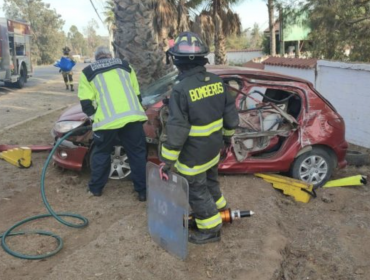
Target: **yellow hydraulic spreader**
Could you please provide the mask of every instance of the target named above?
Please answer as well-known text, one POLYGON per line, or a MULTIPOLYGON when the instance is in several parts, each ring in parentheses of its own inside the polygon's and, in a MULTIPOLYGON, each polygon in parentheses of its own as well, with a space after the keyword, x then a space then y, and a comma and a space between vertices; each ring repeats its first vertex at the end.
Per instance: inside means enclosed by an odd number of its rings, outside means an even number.
POLYGON ((302 181, 287 177, 279 175, 271 174, 266 174, 256 173, 255 176, 262 178, 266 181, 273 184, 274 188, 282 190, 285 195, 293 196, 295 200, 300 202, 307 203, 311 196, 316 197, 316 194, 313 188, 313 185, 302 181))
POLYGON ((344 178, 329 181, 322 187, 325 188, 337 187, 348 186, 362 186, 367 184, 367 177, 362 175, 355 175, 357 176, 352 176, 344 178))
POLYGON ((28 168, 32 165, 31 156, 32 152, 30 148, 26 147, 22 147, 18 148, 10 149, 1 153, 0 154, 0 159, 2 159, 18 167, 23 168, 28 168))

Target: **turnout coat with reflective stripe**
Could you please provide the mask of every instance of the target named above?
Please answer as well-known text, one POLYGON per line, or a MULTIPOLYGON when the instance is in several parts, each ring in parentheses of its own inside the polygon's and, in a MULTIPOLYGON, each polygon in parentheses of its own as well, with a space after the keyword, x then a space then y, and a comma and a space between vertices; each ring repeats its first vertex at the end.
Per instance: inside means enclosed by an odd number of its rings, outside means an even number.
POLYGON ((191 176, 204 172, 218 163, 219 159, 219 152, 223 145, 222 129, 231 130, 237 127, 238 123, 238 115, 233 98, 226 91, 222 79, 216 75, 207 72, 205 67, 199 66, 179 76, 180 82, 174 86, 172 94, 169 103, 169 118, 166 126, 167 132, 167 140, 162 146, 161 156, 164 161, 171 163, 176 161, 175 166, 180 173, 191 176))
POLYGON ((131 122, 142 121, 146 121, 147 117, 140 103, 140 94, 139 87, 135 72, 127 62, 118 58, 108 58, 99 60, 84 68, 81 75, 79 83, 78 95, 84 112, 90 115, 94 114, 93 131, 99 130, 114 129, 120 128, 131 122))

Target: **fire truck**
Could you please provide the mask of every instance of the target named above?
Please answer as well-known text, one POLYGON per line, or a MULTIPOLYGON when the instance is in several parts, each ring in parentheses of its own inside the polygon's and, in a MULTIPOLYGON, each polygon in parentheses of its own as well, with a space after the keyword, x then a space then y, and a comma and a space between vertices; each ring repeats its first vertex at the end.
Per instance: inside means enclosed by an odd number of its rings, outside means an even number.
POLYGON ((12 20, 4 18, 0 18, 0 82, 4 82, 6 87, 7 86, 22 88, 27 81, 28 78, 32 76, 33 69, 31 63, 30 42, 31 44, 31 31, 29 23, 17 20, 12 20))

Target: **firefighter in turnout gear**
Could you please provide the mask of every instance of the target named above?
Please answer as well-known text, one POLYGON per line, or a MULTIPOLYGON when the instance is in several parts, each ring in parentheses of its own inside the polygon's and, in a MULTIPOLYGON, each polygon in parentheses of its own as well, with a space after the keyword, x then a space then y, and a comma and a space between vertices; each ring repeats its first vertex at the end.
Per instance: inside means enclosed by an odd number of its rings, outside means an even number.
POLYGON ((223 146, 223 132, 230 138, 239 122, 234 100, 226 90, 222 78, 206 71, 205 65, 209 61, 205 56, 210 52, 198 35, 191 32, 184 32, 175 40, 175 44, 167 51, 167 57, 172 59, 174 64, 179 70, 178 83, 174 87, 169 103, 169 117, 166 125, 167 137, 161 148, 161 157, 164 162, 161 168, 161 175, 164 180, 165 174, 173 164, 177 171, 187 179, 189 184, 189 202, 196 220, 197 230, 189 234, 189 242, 201 244, 220 240, 220 230, 222 226, 222 221, 219 210, 226 207, 226 200, 220 190, 218 179, 218 164, 220 157, 220 151, 223 146))
MULTIPOLYGON (((74 91, 73 80, 73 73, 71 68, 69 71, 63 71, 61 68, 60 72, 62 73, 63 78, 66 88, 66 90, 69 90, 74 91)), ((66 46, 62 49, 63 51, 63 57, 64 57, 70 60, 75 64, 75 60, 73 58, 70 54, 70 48, 66 46)))
POLYGON ((141 104, 141 100, 138 81, 134 71, 127 61, 112 57, 108 47, 98 47, 95 53, 95 62, 84 68, 81 74, 79 83, 78 94, 83 112, 88 116, 93 118, 93 133, 94 147, 92 152, 91 173, 91 177, 88 188, 90 195, 100 196, 104 187, 108 180, 111 168, 111 154, 117 139, 122 146, 127 154, 131 170, 131 176, 134 184, 134 188, 138 195, 139 201, 146 201, 146 140, 143 128, 143 123, 148 119, 141 104))

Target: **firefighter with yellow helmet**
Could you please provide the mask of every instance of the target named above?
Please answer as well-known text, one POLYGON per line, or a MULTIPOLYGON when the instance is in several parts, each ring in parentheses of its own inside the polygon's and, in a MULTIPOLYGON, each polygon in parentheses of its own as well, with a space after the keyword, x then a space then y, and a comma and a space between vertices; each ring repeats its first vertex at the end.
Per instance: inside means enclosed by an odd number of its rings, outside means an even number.
POLYGON ((222 79, 214 74, 207 72, 205 66, 208 60, 205 56, 209 53, 209 49, 197 34, 190 32, 183 32, 178 36, 173 47, 168 50, 167 55, 172 58, 174 64, 179 70, 178 82, 174 87, 169 103, 169 117, 166 125, 167 137, 161 148, 161 157, 163 162, 160 173, 164 180, 167 172, 173 164, 178 172, 188 180, 189 186, 189 202, 196 220, 197 230, 189 234, 189 242, 197 244, 219 241, 222 222, 219 210, 226 207, 226 200, 221 192, 218 180, 218 164, 220 157, 220 151, 224 144, 222 139, 226 135, 228 139, 233 135, 233 131, 239 123, 237 110, 233 99, 226 90, 222 79))

